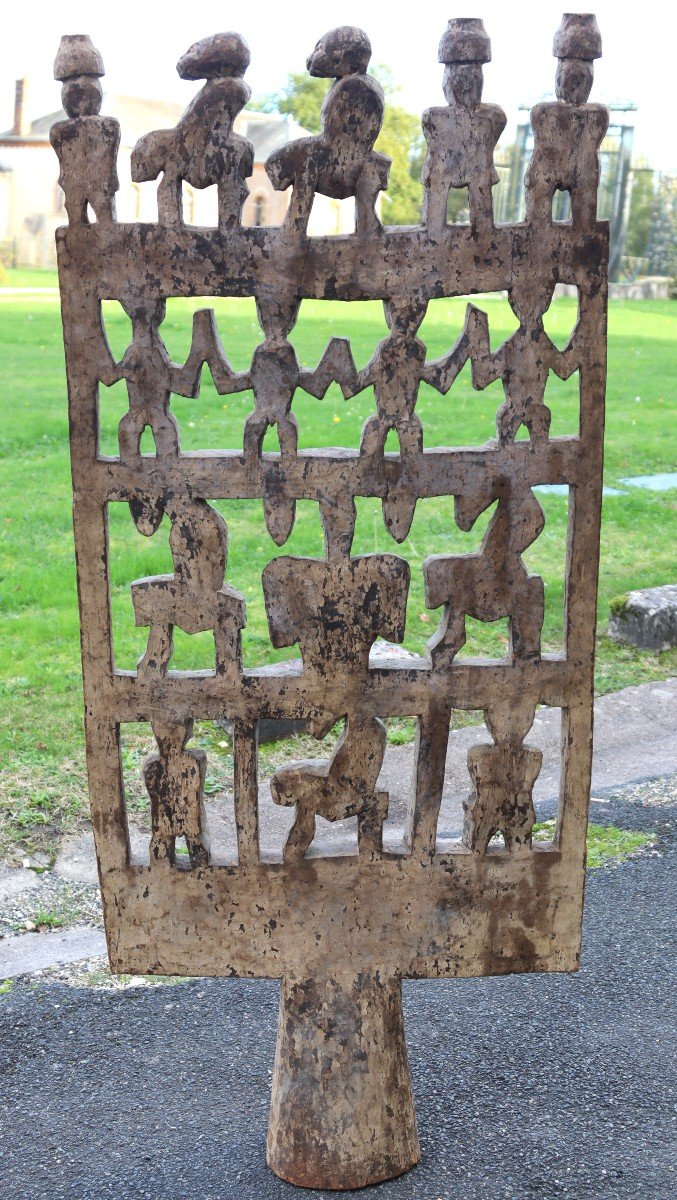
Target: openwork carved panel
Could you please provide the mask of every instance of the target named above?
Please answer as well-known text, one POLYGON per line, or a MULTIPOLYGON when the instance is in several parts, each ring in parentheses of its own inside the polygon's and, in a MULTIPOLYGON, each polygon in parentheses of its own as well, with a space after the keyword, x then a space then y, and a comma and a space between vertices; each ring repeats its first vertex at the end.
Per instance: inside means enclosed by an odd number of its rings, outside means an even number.
MULTIPOLYGON (((64 37, 55 67, 68 117, 51 130, 70 222, 57 235, 69 391, 75 524, 91 800, 111 962, 118 971, 284 977, 282 1010, 295 1015, 299 1041, 290 1049, 282 1032, 275 1084, 313 1049, 303 1022, 309 1009, 351 1003, 375 1022, 369 1046, 400 1046, 399 979, 575 969, 578 963, 591 754, 593 662, 602 465, 608 228, 596 219, 599 146, 608 122, 605 108, 587 102, 600 41, 594 18, 568 16, 555 37, 557 99, 534 108, 535 151, 526 177, 526 222, 498 227, 493 219, 494 147, 506 123, 501 109, 480 99, 489 42, 480 20, 451 20, 439 46, 445 103, 424 113, 423 221, 413 229, 382 226, 378 196, 388 186, 389 159, 374 149, 385 107, 381 87, 369 70, 370 44, 363 31, 345 27, 323 36, 308 60, 310 74, 333 79, 322 108, 322 131, 275 150, 265 166, 274 187, 292 193, 281 227, 243 228, 240 217, 253 162, 253 147, 232 128, 248 97, 249 50, 237 33, 217 34, 191 47, 178 64, 179 75, 202 85, 175 129, 148 132, 132 153, 133 180, 158 181, 158 224, 115 222, 117 123, 100 115, 102 60, 87 37, 64 37), (246 600, 228 580, 228 530, 214 500, 260 500, 272 544, 260 563, 272 647, 301 646, 301 670, 243 670, 241 652, 246 600), (147 630, 147 647, 134 673, 114 668, 107 516, 112 503, 125 502, 139 531, 151 539, 168 518, 173 572, 137 580, 130 588, 136 624, 147 630), (318 740, 339 721, 345 730, 332 756, 282 767, 270 784, 274 803, 294 810, 283 854, 265 861, 259 846, 257 723, 263 719, 305 719, 318 740), (567 484, 570 490, 564 653, 541 654, 544 582, 526 568, 522 555, 540 536, 545 519, 533 489, 538 484, 567 484), (416 405, 422 381, 449 397, 452 428, 454 380, 468 361, 477 391, 500 379, 504 393, 492 439, 480 447, 429 446, 416 405), (302 300, 382 301, 389 334, 359 371, 349 339, 338 329, 317 364, 302 365, 290 339, 302 300), (236 863, 211 856, 203 802, 205 753, 191 747, 193 720, 225 718, 234 721, 236 863), (226 357, 232 340, 208 307, 195 313, 187 361, 173 364, 162 336, 167 297, 254 297, 263 336, 246 371, 236 372, 226 357), (206 371, 220 394, 253 392, 239 450, 183 453, 171 395, 197 397, 206 371), (334 381, 348 398, 364 392, 371 410, 354 450, 299 450, 294 401, 300 389, 319 400, 334 381), (470 749, 463 837, 456 845, 436 842, 451 709, 482 709, 492 741, 470 749), (399 551, 421 498, 453 496, 456 524, 466 531, 495 504, 482 546, 472 555, 440 554, 409 564, 399 551), (469 302, 463 329, 442 357, 431 360, 418 333, 431 299, 505 291, 520 326, 493 351, 487 314, 469 302), (389 795, 378 784, 385 746, 383 718, 414 715, 418 723, 415 780, 401 846, 383 846, 389 795), (562 782, 556 836, 551 844, 532 844, 533 790, 543 756, 528 740, 538 704, 563 709, 562 782), (149 864, 131 857, 120 758, 120 727, 129 721, 151 724, 158 748, 142 768, 153 820, 149 864), (427 605, 440 615, 425 662, 369 663, 376 638, 402 643, 411 573, 423 570, 427 605), (552 437, 545 388, 550 373, 579 378, 580 426, 576 436, 552 437), (356 496, 380 499, 393 552, 352 555, 356 496), (458 659, 468 620, 509 620, 509 644, 503 661, 458 659), (356 231, 350 236, 307 237, 314 195, 355 199, 356 231), (98 452, 99 388, 123 380, 128 401, 114 458, 98 452), (577 286, 578 322, 563 350, 550 341, 542 323, 557 281, 577 286), (304 558, 283 552, 301 500, 314 502, 324 533, 325 557, 304 558), (214 633, 213 670, 194 673, 172 669, 173 630, 214 633), (317 817, 333 821, 356 816, 360 841, 356 855, 326 855, 315 837, 317 817), (183 181, 195 188, 218 187, 218 227, 190 228, 182 215, 183 181), (101 303, 118 299, 131 321, 131 342, 118 362, 105 341, 101 303), (449 189, 468 188, 469 225, 447 224, 449 189), (557 188, 571 192, 571 221, 552 222, 552 198, 557 188), (271 426, 279 438, 279 454, 261 449, 271 426), (140 453, 141 435, 150 428, 156 453, 140 453), (384 452, 389 432, 396 432, 400 453, 384 452), (189 857, 177 859, 175 842, 185 836, 189 857)), ((304 1151, 276 1096, 269 1154, 273 1167, 290 1179, 330 1187, 356 1186, 406 1170, 418 1155, 403 1044, 392 1081, 403 1116, 396 1132, 377 1114, 380 1086, 350 1102, 381 1129, 381 1150, 359 1132, 322 1168, 310 1166, 315 1115, 305 1112, 304 1151)), ((323 1127, 316 1138, 336 1147, 341 1139, 323 1127)), ((327 1111, 348 1101, 325 1096, 327 1111)))

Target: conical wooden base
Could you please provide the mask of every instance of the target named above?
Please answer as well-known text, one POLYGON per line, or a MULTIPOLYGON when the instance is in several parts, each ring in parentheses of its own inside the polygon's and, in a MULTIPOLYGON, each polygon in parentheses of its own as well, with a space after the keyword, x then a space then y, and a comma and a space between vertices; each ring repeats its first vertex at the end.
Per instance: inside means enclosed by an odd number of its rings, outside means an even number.
POLYGON ((400 980, 373 973, 313 980, 284 978, 282 982, 279 1026, 273 1081, 267 1152, 268 1165, 281 1178, 302 1187, 341 1190, 355 1189, 396 1177, 418 1163, 420 1154, 404 1033, 400 980))

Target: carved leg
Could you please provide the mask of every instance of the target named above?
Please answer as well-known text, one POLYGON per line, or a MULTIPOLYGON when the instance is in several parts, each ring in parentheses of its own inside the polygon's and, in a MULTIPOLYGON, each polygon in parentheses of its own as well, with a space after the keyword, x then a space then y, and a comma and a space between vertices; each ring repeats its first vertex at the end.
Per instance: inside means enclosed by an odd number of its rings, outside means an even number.
POLYGON ((302 859, 310 846, 315 835, 315 812, 310 801, 304 798, 300 798, 297 803, 294 823, 288 835, 283 852, 283 859, 285 863, 294 862, 302 859))
POLYGON ((164 676, 173 651, 173 626, 168 624, 151 625, 146 652, 139 661, 137 667, 137 673, 141 676, 164 676))
POLYGON ((367 237, 379 236, 383 228, 375 210, 375 205, 379 192, 382 190, 380 180, 377 174, 366 165, 358 177, 355 194, 355 234, 367 237))
POLYGON ((183 226, 183 218, 182 181, 173 171, 165 170, 157 189, 158 219, 159 224, 172 227, 183 226))
POLYGON ((445 230, 447 226, 447 210, 450 187, 445 180, 431 179, 430 186, 424 190, 422 209, 422 225, 427 228, 429 235, 433 237, 439 237, 445 230))
POLYGON ((175 862, 175 837, 162 837, 154 832, 151 838, 150 847, 150 855, 151 861, 161 863, 163 862, 173 866, 175 862))
POLYGON ((245 459, 250 460, 259 458, 264 437, 270 422, 255 410, 246 418, 243 436, 243 447, 245 459))
POLYGON ((154 416, 151 426, 158 456, 177 457, 179 453, 179 441, 178 424, 172 413, 165 412, 160 415, 154 416))
POLYGON ((443 617, 437 630, 428 643, 433 669, 444 669, 450 666, 455 656, 466 642, 465 611, 453 610, 453 604, 448 604, 445 608, 443 617))
POLYGON ((369 800, 368 810, 358 816, 358 851, 361 856, 373 861, 381 858, 383 850, 383 824, 387 816, 389 803, 389 793, 385 791, 377 791, 369 800))
POLYGON ((142 433, 147 426, 145 418, 134 411, 130 410, 121 417, 118 427, 118 441, 120 458, 126 462, 138 458, 140 454, 140 441, 142 433))
POLYGON ((531 576, 525 582, 514 602, 514 612, 510 619, 510 634, 512 646, 512 653, 515 658, 524 659, 539 660, 541 655, 541 633, 544 616, 544 581, 538 576, 531 576))
POLYGON ((399 543, 403 542, 410 530, 416 506, 417 496, 411 485, 410 474, 412 461, 415 463, 422 450, 423 433, 420 419, 413 413, 406 421, 399 423, 396 427, 400 444, 400 480, 397 485, 389 489, 383 501, 383 512, 384 522, 392 537, 399 543))
POLYGON ((372 416, 364 424, 361 437, 360 453, 366 456, 382 456, 386 437, 390 427, 379 416, 372 416))
POLYGON ((364 972, 321 979, 283 977, 267 1149, 268 1166, 282 1179, 307 1188, 345 1190, 356 1189, 396 1177, 418 1163, 420 1156, 406 1048, 399 979, 364 972))
POLYGON ((206 833, 203 833, 199 839, 190 839, 186 838, 186 841, 191 867, 195 868, 209 865, 209 843, 206 833))
POLYGON ((297 452, 298 436, 298 424, 296 418, 293 413, 287 413, 278 421, 278 437, 281 454, 288 457, 295 457, 297 452))

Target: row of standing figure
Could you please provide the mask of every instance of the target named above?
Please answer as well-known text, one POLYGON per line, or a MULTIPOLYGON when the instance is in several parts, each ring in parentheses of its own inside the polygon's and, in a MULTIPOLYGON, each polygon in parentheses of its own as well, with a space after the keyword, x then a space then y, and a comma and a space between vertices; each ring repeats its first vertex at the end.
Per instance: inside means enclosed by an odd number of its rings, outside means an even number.
MULTIPOLYGON (((371 237, 382 229, 375 208, 379 193, 387 187, 390 159, 374 149, 383 122, 384 94, 378 80, 367 72, 372 47, 364 31, 347 25, 331 31, 319 41, 307 62, 310 75, 333 80, 322 105, 320 134, 295 140, 270 154, 265 167, 276 190, 293 189, 283 229, 286 236, 305 236, 315 193, 337 199, 355 198, 357 236, 371 237)), ((132 154, 132 179, 138 183, 158 179, 158 216, 161 226, 182 226, 182 182, 197 189, 217 185, 219 229, 227 232, 238 228, 254 161, 252 143, 234 132, 233 123, 249 99, 250 90, 243 77, 250 60, 249 48, 239 34, 222 32, 193 45, 176 65, 181 78, 206 81, 174 129, 154 131, 139 140, 132 154)), ((422 177, 424 188, 422 224, 433 240, 445 232, 450 188, 468 188, 469 222, 479 234, 493 226, 492 187, 498 182, 493 153, 507 120, 498 105, 482 103, 483 65, 491 60, 491 45, 480 19, 451 19, 438 47, 447 106, 428 109, 421 120, 427 148, 422 177)), ((593 61, 601 55, 601 40, 594 16, 566 14, 555 37, 557 101, 537 104, 532 111, 535 145, 525 182, 526 220, 545 224, 552 219, 552 199, 557 190, 570 192, 573 226, 587 228, 595 223, 599 171, 598 150, 607 128, 608 114, 603 106, 586 103, 593 83, 593 61)), ((49 137, 61 163, 60 181, 70 223, 87 223, 88 204, 99 221, 113 221, 120 128, 113 118, 101 116, 103 61, 87 36, 64 36, 55 63, 55 77, 63 82, 62 101, 69 119, 54 124, 49 137)))
MULTIPOLYGON (((255 350, 249 371, 234 372, 222 348, 212 310, 199 310, 194 316, 191 350, 183 366, 172 364, 159 332, 165 309, 164 301, 138 299, 122 302, 132 321, 132 342, 118 364, 103 346, 99 378, 108 386, 124 378, 130 407, 119 423, 120 457, 129 465, 139 461, 142 431, 150 427, 159 457, 176 457, 179 453, 179 429, 170 407, 171 394, 198 396, 202 365, 208 363, 217 391, 223 395, 253 389, 255 406, 244 423, 244 460, 256 470, 267 428, 277 428, 283 464, 296 457, 299 430, 291 406, 297 388, 321 399, 331 382, 338 382, 346 400, 373 386, 377 412, 366 420, 361 437, 361 454, 370 459, 379 477, 383 477, 385 443, 392 430, 399 440, 400 468, 398 482, 388 488, 383 503, 385 524, 396 541, 402 542, 409 532, 417 500, 416 477, 423 446, 423 429, 415 409, 422 381, 446 395, 465 363, 471 361, 473 386, 479 391, 497 379, 503 382, 505 398, 497 413, 498 446, 510 446, 523 424, 535 446, 546 443, 552 414, 543 399, 550 370, 565 380, 579 367, 580 351, 576 330, 563 350, 559 350, 545 332, 542 315, 551 298, 552 285, 531 278, 516 282, 508 295, 520 327, 496 352, 491 351, 487 314, 468 304, 464 327, 453 347, 439 359, 426 361, 426 348, 417 333, 426 311, 426 303, 395 296, 383 304, 390 335, 379 343, 365 368, 357 371, 347 338, 332 337, 315 369, 302 369, 288 337, 299 310, 299 301, 258 299, 257 306, 266 339, 255 350)), ((266 525, 277 544, 284 544, 293 526, 296 501, 278 490, 263 496, 266 525)))

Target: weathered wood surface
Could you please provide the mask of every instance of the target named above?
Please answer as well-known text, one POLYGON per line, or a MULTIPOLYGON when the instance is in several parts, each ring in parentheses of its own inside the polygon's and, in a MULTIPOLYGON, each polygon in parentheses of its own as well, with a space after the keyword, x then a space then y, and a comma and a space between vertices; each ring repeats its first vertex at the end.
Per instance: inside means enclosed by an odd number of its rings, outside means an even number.
POLYGON ((118 130, 99 114, 103 62, 87 37, 64 37, 55 66, 68 118, 52 130, 70 224, 56 233, 67 365, 90 795, 110 956, 114 971, 269 976, 284 979, 269 1150, 272 1169, 306 1186, 348 1188, 390 1177, 416 1162, 418 1149, 399 1008, 400 978, 577 969, 579 953, 591 757, 593 668, 604 408, 608 228, 595 217, 599 148, 607 112, 587 101, 601 41, 594 18, 567 15, 555 38, 557 100, 534 108, 535 150, 527 175, 525 223, 495 227, 492 208, 493 151, 506 120, 499 106, 482 102, 482 67, 492 54, 481 20, 450 20, 439 47, 446 104, 426 111, 422 222, 413 228, 384 228, 377 211, 390 163, 373 148, 383 117, 383 93, 368 69, 372 47, 363 31, 347 26, 322 37, 307 61, 310 73, 333 80, 323 107, 321 132, 274 153, 266 166, 275 187, 293 189, 287 216, 280 228, 248 229, 239 225, 252 148, 233 133, 233 119, 248 98, 249 49, 237 33, 217 34, 193 45, 177 65, 181 77, 203 84, 175 129, 149 132, 133 151, 133 178, 158 184, 158 224, 118 224, 114 218, 118 130), (419 498, 454 495, 456 524, 465 531, 498 500, 479 552, 432 555, 422 566, 428 605, 440 611, 425 664, 369 668, 369 649, 378 635, 402 642, 411 567, 400 554, 351 556, 356 496, 379 497, 394 549, 407 537, 419 498), (210 501, 260 499, 272 544, 260 560, 271 643, 301 646, 301 671, 242 670, 240 645, 247 605, 229 577, 227 526, 210 501), (124 502, 140 532, 152 538, 167 517, 174 573, 130 582, 136 622, 149 630, 147 648, 135 672, 116 670, 111 624, 108 507, 124 502), (263 718, 303 718, 318 739, 338 721, 345 731, 332 757, 283 766, 270 783, 275 802, 296 808, 291 833, 273 862, 259 854, 257 722, 263 718), (468 360, 476 390, 503 381, 495 437, 481 447, 428 447, 416 405, 421 381, 446 394, 468 360), (564 651, 542 656, 543 584, 521 558, 541 534, 544 516, 531 488, 550 483, 570 485, 564 651), (382 300, 389 333, 360 370, 339 328, 317 364, 301 364, 290 338, 303 299, 382 300), (189 745, 194 718, 234 720, 236 861, 217 862, 210 851, 202 801, 206 759, 189 745), (161 334, 168 296, 254 296, 264 337, 245 372, 232 370, 230 334, 206 307, 195 314, 189 356, 172 364, 161 334), (242 450, 183 453, 171 395, 198 397, 207 370, 221 395, 252 390, 254 407, 242 423, 242 450), (359 448, 298 451, 297 389, 321 398, 332 381, 349 397, 374 388, 359 448), (463 838, 452 844, 436 836, 451 708, 483 709, 493 744, 471 748, 463 838), (376 786, 384 747, 383 717, 416 717, 418 734, 410 804, 399 850, 382 847, 388 794, 376 786), (429 361, 419 330, 431 299, 505 290, 520 328, 493 352, 487 315, 472 303, 441 358, 429 361), (532 846, 532 789, 542 762, 539 747, 526 742, 539 703, 562 709, 562 784, 553 844, 532 846), (138 721, 151 724, 159 747, 143 767, 153 825, 147 864, 131 860, 120 754, 120 727, 138 721), (579 379, 580 421, 577 435, 552 438, 544 396, 549 373, 579 379), (511 638, 503 661, 459 660, 467 615, 486 622, 507 616, 511 638), (307 220, 315 193, 356 201, 356 234, 308 239, 307 220), (314 500, 325 535, 323 560, 274 553, 290 537, 298 500, 314 500), (214 670, 181 673, 171 669, 173 629, 214 632, 214 670), (578 322, 562 351, 546 335, 542 320, 558 280, 578 287, 578 322), (99 454, 98 411, 103 387, 124 380, 130 407, 119 423, 119 456, 99 454), (219 190, 218 227, 193 229, 182 222, 182 181, 219 190), (358 816, 359 852, 334 858, 315 838, 316 818, 335 819, 358 816), (117 363, 106 342, 100 306, 103 299, 118 299, 132 320, 132 343, 117 363), (469 225, 446 224, 449 191, 468 187, 469 225), (571 192, 572 222, 552 222, 552 196, 558 187, 571 192), (274 428, 281 453, 262 452, 265 432, 274 428), (157 453, 140 454, 140 438, 149 427, 157 453), (399 454, 383 453, 389 431, 398 436, 399 454), (327 1090, 326 1064, 337 1068, 336 1091, 327 1090), (187 841, 188 861, 175 855, 179 836, 187 841), (343 1120, 350 1095, 354 1123, 343 1120), (317 1028, 327 1033, 318 1055, 317 1028))

